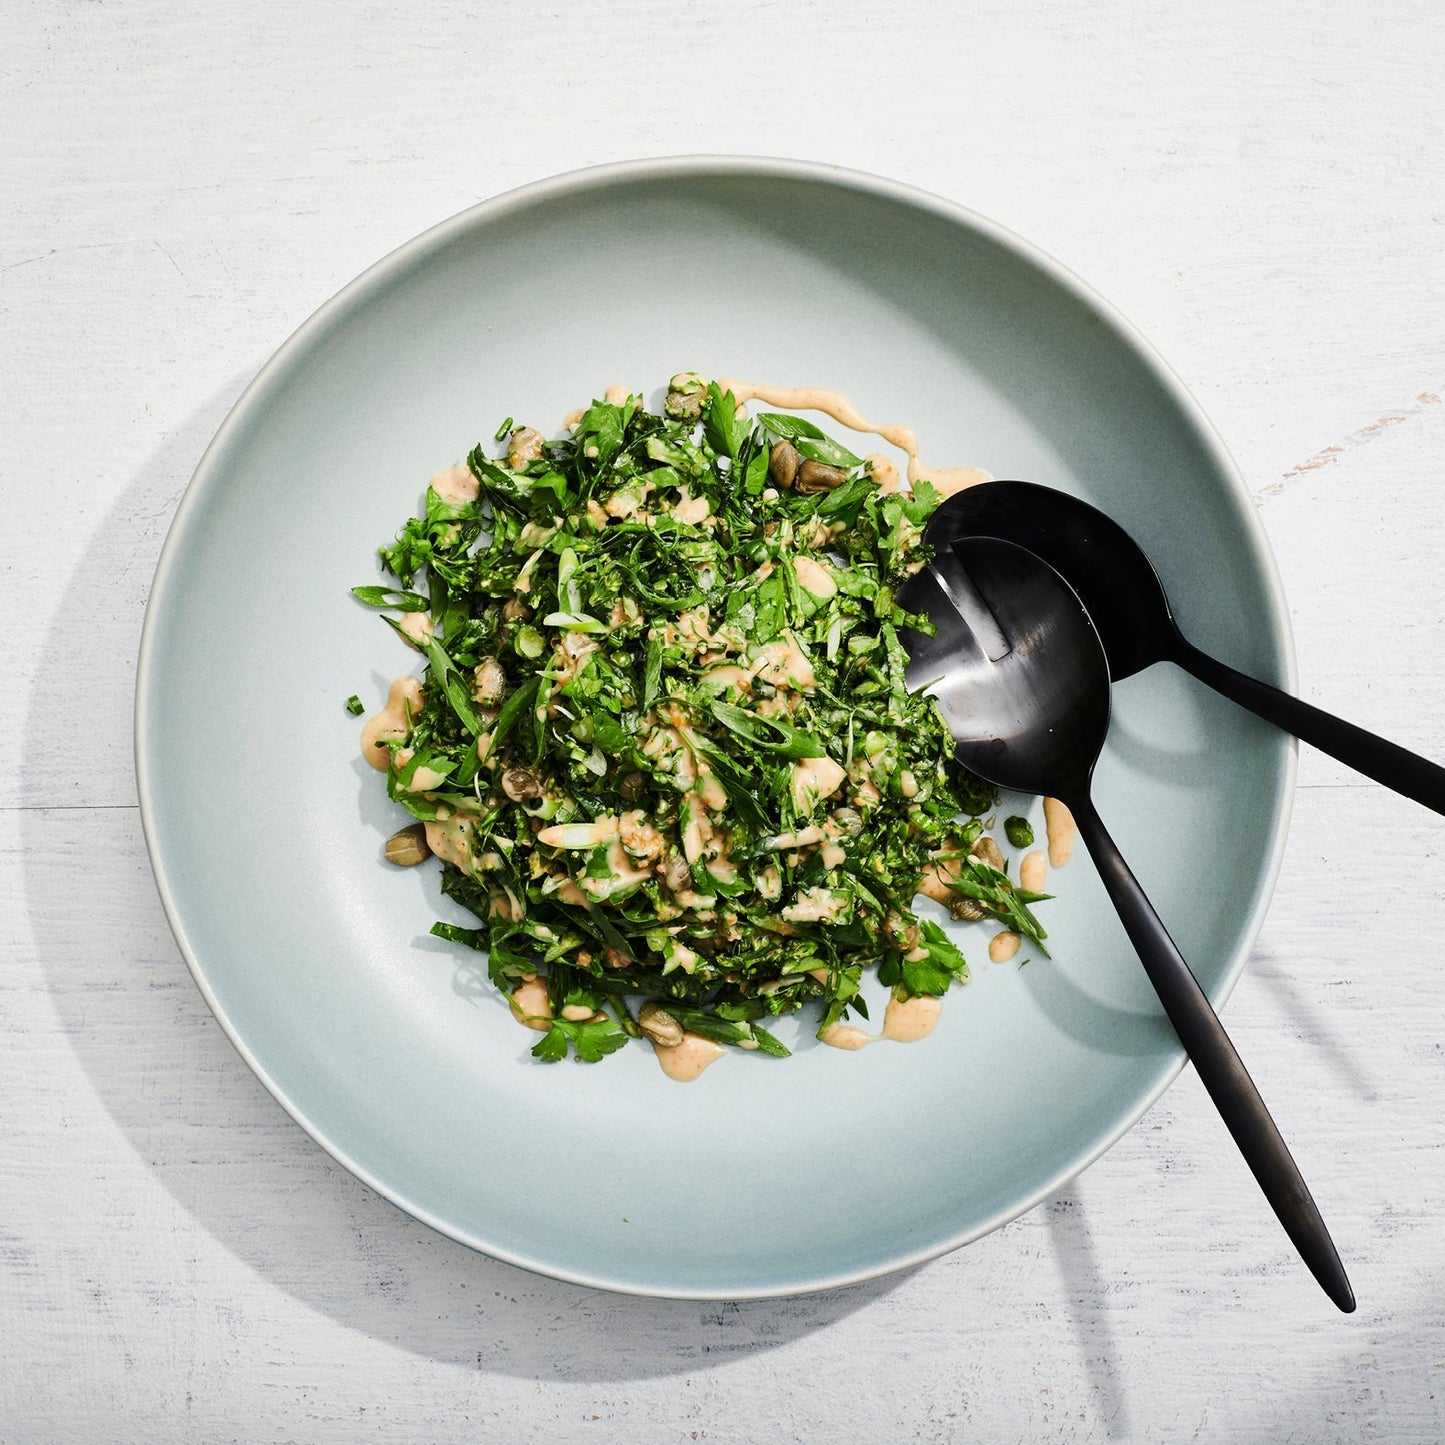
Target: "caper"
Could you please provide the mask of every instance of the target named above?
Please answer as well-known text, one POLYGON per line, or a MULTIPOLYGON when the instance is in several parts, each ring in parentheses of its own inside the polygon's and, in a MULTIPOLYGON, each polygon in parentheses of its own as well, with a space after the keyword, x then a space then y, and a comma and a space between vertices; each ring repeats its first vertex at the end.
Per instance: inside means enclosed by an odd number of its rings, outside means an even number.
POLYGON ((638 1017, 638 1025, 647 1038, 659 1047, 671 1047, 683 1042, 684 1031, 680 1023, 656 1001, 647 1001, 641 1008, 638 1017))
POLYGON ((385 855, 390 862, 398 866, 408 867, 419 864, 432 854, 426 839, 424 824, 417 823, 401 830, 388 839, 385 848, 385 855))
POLYGON ((533 800, 541 796, 543 789, 539 778, 535 771, 529 768, 510 768, 503 774, 502 788, 507 797, 514 802, 521 803, 533 800))
POLYGON ((792 486, 800 466, 800 455, 792 443, 786 440, 780 440, 771 447, 768 472, 780 488, 786 489, 792 486))
POLYGON ((674 893, 685 890, 692 881, 691 869, 685 857, 674 853, 666 861, 663 871, 663 879, 669 889, 674 893))
POLYGON ((844 469, 807 459, 797 468, 796 481, 799 492, 808 493, 834 489, 848 479, 849 473, 844 469))
POLYGON ((679 373, 670 379, 664 406, 665 414, 672 419, 693 421, 697 420, 707 395, 707 381, 696 373, 679 373))
POLYGON ((500 662, 494 657, 487 657, 474 669, 472 689, 472 697, 475 702, 484 707, 490 707, 501 701, 506 689, 506 674, 500 662))
POLYGON ((891 913, 885 918, 884 929, 885 933, 894 946, 903 952, 910 952, 919 946, 921 939, 921 926, 916 920, 910 921, 896 913, 891 913))

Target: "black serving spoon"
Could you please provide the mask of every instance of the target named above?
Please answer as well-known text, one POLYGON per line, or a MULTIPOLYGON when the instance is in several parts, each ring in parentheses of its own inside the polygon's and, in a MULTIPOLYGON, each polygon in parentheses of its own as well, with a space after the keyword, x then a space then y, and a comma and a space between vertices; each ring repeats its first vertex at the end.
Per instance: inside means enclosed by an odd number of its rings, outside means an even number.
POLYGON ((931 692, 952 733, 960 762, 997 787, 1055 797, 1068 806, 1108 893, 1173 1026, 1219 1112, 1295 1247, 1329 1297, 1343 1312, 1355 1309, 1353 1293, 1332 1241, 1296 1164, 1208 999, 1106 829, 1091 800, 1091 777, 1108 731, 1111 695, 1108 664, 1097 632, 1076 593, 1037 555, 1008 541, 982 536, 958 540, 900 588, 897 600, 908 610, 928 616, 938 631, 930 638, 910 629, 901 635, 910 657, 906 675, 911 690, 931 692))
POLYGON ((1180 631, 1159 578, 1145 553, 1126 531, 1103 512, 1063 492, 1034 483, 1006 479, 972 486, 944 501, 927 524, 923 539, 940 554, 961 537, 985 534, 1027 547, 1056 570, 1079 596, 1103 643, 1111 679, 1117 683, 1160 661, 1171 661, 1246 709, 1380 783, 1440 813, 1445 813, 1445 768, 1223 664, 1189 643, 1180 631))

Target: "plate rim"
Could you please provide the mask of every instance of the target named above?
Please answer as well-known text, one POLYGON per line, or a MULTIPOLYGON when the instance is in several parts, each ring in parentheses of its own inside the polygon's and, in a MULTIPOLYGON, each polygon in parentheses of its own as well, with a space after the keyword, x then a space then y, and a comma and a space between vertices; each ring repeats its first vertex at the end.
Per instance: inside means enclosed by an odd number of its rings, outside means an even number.
MULTIPOLYGON (((1187 1061, 1182 1047, 1143 1099, 1033 1191, 965 1229, 878 1264, 770 1285, 717 1289, 657 1284, 574 1270, 485 1241, 408 1200, 403 1186, 386 1184, 329 1138, 255 1055, 219 1003, 185 927, 160 844, 153 779, 146 746, 152 710, 160 706, 152 684, 160 616, 204 495, 217 484, 226 454, 286 375, 330 329, 421 261, 465 234, 551 200, 637 181, 681 181, 709 177, 806 181, 862 193, 926 213, 985 238, 1053 281, 1122 341, 1179 410, 1223 480, 1243 524, 1253 565, 1266 593, 1286 691, 1297 692, 1296 656, 1290 618, 1278 567, 1244 479, 1215 427, 1178 375, 1120 309, 1045 250, 975 210, 912 184, 831 163, 781 157, 703 153, 617 161, 566 171, 501 192, 430 226, 368 266, 324 302, 281 343, 239 395, 200 458, 167 530, 147 599, 137 658, 133 742, 136 789, 147 855, 168 925, 197 988, 236 1052, 295 1123, 347 1171, 397 1208, 438 1233, 490 1258, 565 1283, 647 1298, 701 1300, 755 1300, 815 1294, 898 1274, 970 1244, 1035 1208, 1088 1168, 1126 1135, 1174 1083, 1187 1061)), ((1298 744, 1288 735, 1276 793, 1270 851, 1240 943, 1210 1001, 1218 1008, 1228 999, 1245 968, 1273 897, 1288 839, 1297 775, 1298 744)))

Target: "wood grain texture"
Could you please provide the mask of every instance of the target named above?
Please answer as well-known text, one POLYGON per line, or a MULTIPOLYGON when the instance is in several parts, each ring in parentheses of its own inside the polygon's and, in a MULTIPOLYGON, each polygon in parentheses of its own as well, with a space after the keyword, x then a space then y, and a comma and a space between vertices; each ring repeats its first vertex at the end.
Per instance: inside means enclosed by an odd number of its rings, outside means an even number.
POLYGON ((700 1305, 616 1298, 534 1278, 464 1251, 396 1212, 332 1162, 277 1107, 224 1040, 179 959, 154 894, 134 806, 129 727, 136 641, 155 558, 187 476, 246 378, 318 303, 399 241, 475 200, 549 173, 627 156, 709 151, 795 154, 893 175, 977 207, 1052 251, 1122 307, 1178 369, 1228 439, 1256 497, 1290 598, 1305 697, 1445 759, 1445 490, 1445 116, 1438 99, 1443 12, 1425 1, 1359 8, 1224 1, 1184 12, 1135 0, 986 0, 950 15, 930 0, 723 7, 433 4, 71 3, 13 0, 0 11, 0 571, 0 732, 12 742, 0 782, 0 1441, 399 1440, 1439 1441, 1445 1431, 1445 824, 1306 751, 1288 855, 1265 931, 1226 1017, 1335 1229, 1362 1306, 1338 1319, 1298 1268, 1189 1072, 1117 1148, 1047 1205, 964 1251, 892 1280, 787 1302, 700 1305))

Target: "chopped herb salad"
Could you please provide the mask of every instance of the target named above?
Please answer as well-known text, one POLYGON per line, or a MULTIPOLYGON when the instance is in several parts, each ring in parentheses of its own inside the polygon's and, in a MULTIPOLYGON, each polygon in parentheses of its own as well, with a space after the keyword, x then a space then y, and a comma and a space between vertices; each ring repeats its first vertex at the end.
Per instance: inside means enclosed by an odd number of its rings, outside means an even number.
POLYGON ((443 891, 477 917, 476 927, 435 923, 432 933, 485 952, 490 976, 522 1020, 542 1032, 534 1056, 595 1061, 642 1036, 664 1051, 694 1039, 784 1055, 766 1020, 816 1004, 820 1038, 866 1008, 858 988, 870 969, 898 1000, 941 996, 969 975, 964 956, 937 921, 914 907, 921 892, 968 919, 994 918, 1044 951, 1032 894, 1013 883, 983 822, 998 797, 956 761, 949 732, 930 698, 907 691, 899 627, 928 625, 897 606, 895 588, 926 561, 919 537, 940 495, 925 481, 909 492, 882 490, 869 466, 806 420, 775 412, 749 418, 719 386, 686 373, 672 379, 661 415, 648 412, 640 396, 592 403, 559 441, 511 424, 428 487, 425 507, 379 555, 390 584, 353 589, 426 658, 423 678, 399 679, 385 708, 365 726, 364 749, 414 823, 389 842, 386 855, 402 865, 439 856, 443 891))

